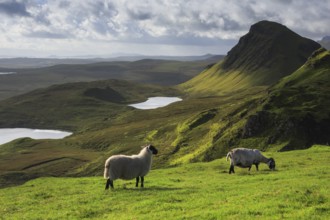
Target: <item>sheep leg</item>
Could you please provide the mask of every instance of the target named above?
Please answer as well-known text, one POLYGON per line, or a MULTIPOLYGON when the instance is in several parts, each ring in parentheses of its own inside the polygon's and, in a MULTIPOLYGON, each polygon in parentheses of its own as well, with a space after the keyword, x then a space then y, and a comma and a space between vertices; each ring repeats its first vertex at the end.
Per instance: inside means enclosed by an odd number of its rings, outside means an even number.
POLYGON ((111 179, 107 179, 105 190, 106 188, 106 190, 110 188, 109 187, 110 185, 112 189, 113 187, 114 189, 113 182, 111 179))
POLYGON ((144 177, 141 176, 141 187, 144 187, 144 177))
POLYGON ((236 173, 234 171, 234 167, 235 166, 231 165, 229 170, 229 174, 234 173, 236 173))
POLYGON ((257 172, 258 170, 258 165, 260 164, 256 163, 255 165, 256 167, 257 172))
POLYGON ((136 187, 138 187, 139 181, 139 177, 140 176, 136 177, 136 187))
POLYGON ((249 172, 252 166, 247 167, 249 168, 248 170, 249 172))

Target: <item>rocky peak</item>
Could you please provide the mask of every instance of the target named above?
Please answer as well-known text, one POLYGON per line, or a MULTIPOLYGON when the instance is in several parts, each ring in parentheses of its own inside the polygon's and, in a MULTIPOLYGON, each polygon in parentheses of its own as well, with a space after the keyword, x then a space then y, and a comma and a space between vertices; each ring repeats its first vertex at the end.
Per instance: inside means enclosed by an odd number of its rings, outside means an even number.
POLYGON ((247 72, 257 71, 261 69, 266 69, 272 72, 276 72, 281 74, 281 77, 292 72, 304 64, 313 51, 321 47, 319 44, 309 39, 300 36, 281 24, 269 21, 261 21, 251 26, 251 27, 247 34, 240 38, 238 44, 229 51, 225 59, 222 67, 226 70, 236 70, 238 69, 247 72))

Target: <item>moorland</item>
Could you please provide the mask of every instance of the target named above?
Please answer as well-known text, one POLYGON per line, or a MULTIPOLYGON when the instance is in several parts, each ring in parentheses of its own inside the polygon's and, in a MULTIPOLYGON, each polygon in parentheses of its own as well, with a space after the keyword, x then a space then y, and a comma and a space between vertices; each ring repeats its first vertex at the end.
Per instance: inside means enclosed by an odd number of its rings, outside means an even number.
POLYGON ((11 95, 0 101, 0 127, 14 127, 47 128, 71 131, 73 135, 60 140, 37 140, 22 138, 0 146, 0 183, 2 187, 13 186, 0 190, 5 205, 1 210, 5 216, 15 218, 24 211, 26 218, 104 218, 115 217, 119 219, 136 218, 163 218, 170 215, 173 219, 192 218, 215 219, 223 217, 235 219, 242 216, 248 218, 276 218, 325 219, 329 214, 329 184, 327 180, 329 167, 326 161, 329 157, 330 127, 330 52, 314 41, 300 36, 281 24, 267 21, 261 21, 251 26, 250 30, 223 59, 184 62, 180 61, 159 61, 145 60, 123 63, 116 69, 133 67, 136 74, 118 74, 131 77, 125 80, 113 77, 108 64, 65 65, 49 67, 25 70, 29 77, 53 79, 59 76, 64 78, 53 80, 48 84, 38 83, 34 90, 29 89, 21 95, 11 95), (146 189, 134 189, 131 183, 126 190, 121 187, 122 181, 114 183, 119 187, 113 191, 104 192, 102 175, 105 159, 114 154, 133 154, 139 152, 140 146, 151 142, 161 152, 154 159, 152 172, 147 176, 146 189), (277 171, 269 172, 265 166, 260 172, 243 170, 234 175, 228 175, 229 166, 224 157, 229 150, 236 147, 258 148, 277 160, 277 171), (150 110, 142 110, 127 106, 157 96, 179 97, 184 100, 162 108, 150 110), (58 84, 71 75, 80 77, 78 81, 58 84), (15 195, 21 199, 9 203, 9 195, 15 195), (106 79, 97 78, 99 68, 106 79), (148 210, 151 204, 155 212, 148 210), (198 74, 193 71, 202 68, 198 74), (81 80, 88 75, 89 80, 81 80), (72 208, 67 204, 76 204, 72 208), (60 191, 65 193, 56 195, 60 191))

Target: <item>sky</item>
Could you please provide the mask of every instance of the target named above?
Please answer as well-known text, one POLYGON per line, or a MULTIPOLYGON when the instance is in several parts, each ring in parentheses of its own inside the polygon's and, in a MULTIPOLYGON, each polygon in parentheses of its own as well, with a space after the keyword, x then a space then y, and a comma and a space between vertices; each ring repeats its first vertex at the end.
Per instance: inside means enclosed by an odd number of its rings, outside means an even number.
POLYGON ((251 25, 262 20, 274 21, 284 25, 302 36, 315 40, 319 40, 325 36, 330 35, 330 0, 0 0, 0 57, 86 57, 90 56, 103 57, 140 54, 147 55, 162 55, 179 56, 211 54, 226 54, 238 41, 240 37, 247 33, 251 25))

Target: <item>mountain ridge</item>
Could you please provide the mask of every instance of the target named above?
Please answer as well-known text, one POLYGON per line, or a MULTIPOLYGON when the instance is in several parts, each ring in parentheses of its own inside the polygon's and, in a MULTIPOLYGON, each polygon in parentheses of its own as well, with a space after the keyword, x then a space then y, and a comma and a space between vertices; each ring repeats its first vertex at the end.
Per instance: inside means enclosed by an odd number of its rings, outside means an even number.
POLYGON ((312 52, 321 47, 319 44, 311 40, 300 36, 282 25, 275 22, 265 21, 261 21, 251 26, 247 34, 241 37, 237 45, 232 48, 224 59, 209 69, 203 72, 187 82, 181 84, 181 88, 189 92, 194 94, 211 92, 217 94, 225 93, 249 88, 255 86, 268 86, 276 82, 283 77, 290 74, 304 64, 312 52))

